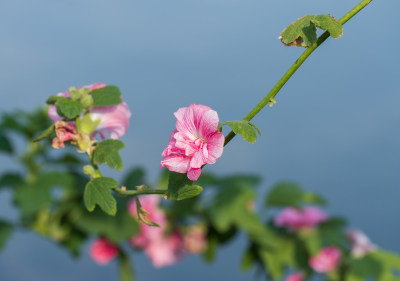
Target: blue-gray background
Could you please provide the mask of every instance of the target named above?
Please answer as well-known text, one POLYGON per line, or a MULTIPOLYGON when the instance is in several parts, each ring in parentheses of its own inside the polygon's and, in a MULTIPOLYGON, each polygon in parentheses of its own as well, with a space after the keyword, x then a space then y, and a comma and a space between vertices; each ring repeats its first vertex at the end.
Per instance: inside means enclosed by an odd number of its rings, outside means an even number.
MULTIPOLYGON (((150 177, 154 181, 159 171, 160 155, 174 126, 173 112, 192 103, 206 104, 218 112, 221 121, 240 119, 259 101, 299 55, 303 49, 283 47, 277 37, 288 24, 303 15, 329 13, 338 19, 359 0, 148 0, 144 1, 134 0, 39 0, 35 1, 1 0, 0 5, 0 112, 18 109, 29 110, 42 106, 47 97, 71 87, 100 82, 118 85, 133 114, 129 131, 123 139, 127 145, 123 153, 125 166, 141 165, 147 168, 150 177)), ((381 247, 400 252, 399 197, 400 168, 399 53, 399 1, 372 1, 374 2, 344 26, 344 36, 336 40, 330 39, 314 53, 277 96, 277 105, 264 109, 254 120, 264 134, 253 146, 237 138, 225 149, 224 154, 214 166, 207 166, 207 170, 223 174, 255 171, 263 176, 261 194, 279 180, 293 180, 301 183, 303 187, 321 193, 330 200, 329 212, 349 217, 352 225, 362 229, 381 247)), ((79 260, 74 260, 61 248, 32 233, 19 232, 14 235, 0 256, 0 280, 77 280, 116 280, 116 264, 100 267, 93 263, 85 252, 79 260)), ((241 238, 219 252, 217 261, 211 266, 204 265, 199 257, 189 257, 174 267, 155 270, 143 255, 134 256, 138 280, 215 280, 222 277, 228 280, 251 280, 251 274, 241 274, 237 268, 245 242, 241 238)), ((3 192, 0 196, 0 216, 14 219, 17 214, 10 204, 10 194, 3 192)), ((14 164, 1 157, 0 170, 11 168, 14 164)))

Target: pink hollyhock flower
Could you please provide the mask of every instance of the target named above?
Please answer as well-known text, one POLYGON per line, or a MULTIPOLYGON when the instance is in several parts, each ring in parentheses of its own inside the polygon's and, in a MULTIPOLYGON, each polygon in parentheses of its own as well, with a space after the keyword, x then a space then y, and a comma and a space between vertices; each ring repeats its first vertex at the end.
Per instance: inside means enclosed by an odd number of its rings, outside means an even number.
POLYGON ((177 232, 173 232, 170 236, 166 237, 156 240, 152 241, 145 249, 145 253, 150 259, 152 263, 155 267, 161 267, 173 265, 183 257, 183 241, 182 236, 177 232))
POLYGON ((197 180, 201 173, 201 167, 206 164, 214 164, 218 158, 222 155, 225 137, 217 128, 219 121, 217 112, 208 107, 203 105, 191 104, 189 107, 181 108, 173 114, 176 118, 176 128, 172 133, 168 145, 162 153, 163 159, 161 162, 161 167, 166 167, 171 171, 181 173, 187 173, 188 178, 193 181, 197 180))
POLYGON ((339 264, 341 260, 342 254, 340 250, 337 247, 333 246, 328 246, 330 247, 326 247, 319 251, 319 253, 315 256, 310 258, 309 260, 309 264, 313 270, 319 273, 326 273, 335 270, 339 264))
POLYGON ((193 226, 189 226, 187 233, 184 235, 183 239, 184 247, 186 251, 192 254, 198 254, 204 252, 204 251, 207 247, 207 243, 205 229, 200 225, 191 225, 193 226))
POLYGON ((99 238, 93 243, 90 249, 90 255, 94 261, 101 265, 103 265, 107 264, 112 260, 118 256, 119 251, 117 247, 113 244, 104 238, 99 238))
POLYGON ((296 230, 308 228, 312 228, 317 225, 327 220, 328 218, 327 214, 318 208, 310 206, 311 207, 305 207, 303 210, 292 207, 285 208, 274 218, 274 222, 276 226, 283 227, 287 227, 296 230))
POLYGON ((302 281, 304 280, 304 276, 302 272, 298 272, 291 274, 284 280, 287 281, 302 281))
MULTIPOLYGON (((167 219, 165 213, 158 207, 160 202, 160 196, 156 195, 145 195, 140 198, 142 208, 149 213, 148 218, 151 221, 157 223, 160 227, 151 226, 141 223, 139 225, 140 229, 138 234, 134 236, 130 239, 131 244, 136 247, 141 248, 145 248, 155 240, 159 240, 163 237, 165 228, 167 225, 167 219)), ((129 213, 137 219, 137 209, 136 200, 133 199, 128 202, 128 209, 129 213)))
MULTIPOLYGON (((100 121, 92 135, 93 139, 98 134, 103 140, 107 137, 114 139, 118 139, 122 137, 126 132, 129 126, 129 118, 131 117, 131 113, 126 103, 124 102, 117 105, 111 106, 93 107, 89 110, 92 121, 100 121)), ((56 105, 51 105, 48 112, 49 118, 55 122, 64 119, 57 114, 56 105)), ((107 86, 103 83, 96 83, 91 85, 80 87, 82 88, 92 90, 98 89, 107 86)), ((69 89, 64 93, 60 93, 57 95, 69 98, 70 96, 70 91, 69 89)))
POLYGON ((356 258, 360 258, 364 256, 366 254, 377 249, 377 247, 375 244, 371 243, 370 239, 361 231, 359 230, 353 229, 349 231, 348 230, 347 236, 352 244, 352 248, 351 252, 354 257, 356 258))

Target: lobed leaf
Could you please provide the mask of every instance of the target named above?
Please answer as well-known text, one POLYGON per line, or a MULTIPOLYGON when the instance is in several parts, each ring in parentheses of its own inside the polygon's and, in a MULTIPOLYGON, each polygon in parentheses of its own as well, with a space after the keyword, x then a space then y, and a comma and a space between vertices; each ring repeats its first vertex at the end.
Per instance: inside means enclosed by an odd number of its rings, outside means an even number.
POLYGON ((261 133, 259 129, 253 124, 248 121, 244 120, 238 120, 234 121, 227 121, 219 123, 218 127, 220 128, 224 125, 228 125, 232 130, 235 134, 238 134, 242 136, 244 140, 249 141, 247 142, 253 143, 256 141, 257 137, 257 132, 260 136, 262 134, 261 133))
POLYGON ((343 28, 341 24, 334 18, 329 15, 308 15, 298 19, 283 30, 280 37, 279 37, 283 44, 290 46, 302 46, 302 42, 304 41, 306 46, 311 47, 317 40, 317 27, 318 27, 329 32, 330 36, 336 39, 340 37, 343 33, 343 28))
POLYGON ((104 177, 95 178, 88 182, 85 188, 84 195, 84 202, 86 207, 88 211, 92 212, 95 208, 96 204, 106 213, 110 215, 115 215, 117 211, 116 202, 115 198, 111 195, 111 189, 118 187, 119 183, 112 178, 104 177))
POLYGON ((92 90, 90 93, 93 99, 93 106, 108 106, 117 105, 121 103, 122 102, 120 90, 115 86, 110 85, 98 89, 92 90))
POLYGON ((96 164, 106 163, 109 167, 118 170, 122 170, 123 166, 122 159, 119 154, 119 150, 125 147, 124 143, 118 140, 114 140, 110 139, 111 140, 106 140, 98 143, 94 151, 93 158, 93 162, 96 164))
POLYGON ((80 115, 85 109, 81 102, 64 97, 59 97, 56 104, 57 112, 60 115, 69 119, 73 119, 80 115))

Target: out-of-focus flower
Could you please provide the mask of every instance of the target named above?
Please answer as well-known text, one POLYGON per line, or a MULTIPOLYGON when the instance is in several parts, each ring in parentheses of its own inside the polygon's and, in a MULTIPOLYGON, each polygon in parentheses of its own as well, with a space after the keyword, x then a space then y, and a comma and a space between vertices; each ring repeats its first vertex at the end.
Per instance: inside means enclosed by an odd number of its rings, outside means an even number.
POLYGON ((184 247, 186 251, 192 254, 197 254, 202 253, 206 249, 207 245, 206 235, 204 227, 200 225, 193 225, 188 227, 187 233, 183 236, 184 247))
MULTIPOLYGON (((129 118, 131 117, 131 113, 126 103, 123 102, 117 105, 97 107, 90 107, 89 112, 90 117, 93 122, 98 122, 97 126, 90 137, 95 138, 98 134, 102 140, 108 137, 112 139, 118 139, 122 137, 126 132, 129 126, 129 118)), ((49 118, 56 122, 64 119, 58 115, 55 105, 51 105, 48 112, 49 118)), ((96 83, 94 84, 85 86, 75 89, 86 89, 90 91, 93 90, 105 87, 107 85, 103 83, 96 83)), ((58 96, 70 98, 71 94, 69 89, 63 93, 59 93, 58 96)))
POLYGON ((218 158, 222 155, 225 137, 217 128, 219 120, 217 112, 208 107, 203 105, 191 104, 189 107, 181 108, 173 114, 176 118, 176 128, 172 133, 168 145, 162 153, 163 159, 161 162, 161 167, 166 167, 171 171, 181 173, 187 173, 188 178, 193 181, 197 180, 201 173, 201 167, 206 164, 214 164, 218 158))
POLYGON ((274 222, 276 226, 283 227, 287 227, 294 230, 298 230, 308 228, 312 228, 321 223, 327 220, 328 218, 327 214, 318 208, 310 206, 303 209, 304 210, 293 208, 295 207, 289 207, 284 209, 274 218, 274 222))
POLYGON ((335 270, 338 266, 341 260, 342 255, 341 250, 334 246, 329 246, 329 247, 322 248, 316 256, 310 258, 309 260, 309 264, 313 270, 319 273, 326 273, 335 270))
POLYGON ((302 272, 295 272, 297 273, 293 273, 288 276, 285 280, 286 281, 302 281, 304 280, 304 276, 302 272))
POLYGON ((107 264, 112 260, 118 256, 119 251, 117 247, 106 239, 104 238, 98 238, 91 246, 90 251, 90 255, 94 261, 101 265, 103 265, 107 264))
POLYGON ((76 142, 80 140, 81 136, 76 130, 75 124, 71 124, 63 121, 56 121, 55 124, 55 131, 57 136, 52 140, 52 146, 57 149, 65 147, 64 143, 69 141, 76 142))
POLYGON ((377 247, 375 244, 371 243, 370 239, 361 231, 356 229, 352 229, 347 232, 347 236, 351 242, 352 246, 351 254, 356 258, 360 258, 362 257, 369 252, 373 251, 377 249, 377 247))

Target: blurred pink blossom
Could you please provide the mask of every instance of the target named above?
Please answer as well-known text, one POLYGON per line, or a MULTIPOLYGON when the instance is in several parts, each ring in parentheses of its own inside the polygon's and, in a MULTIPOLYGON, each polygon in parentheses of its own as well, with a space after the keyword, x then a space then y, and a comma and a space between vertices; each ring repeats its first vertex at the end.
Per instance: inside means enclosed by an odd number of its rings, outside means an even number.
POLYGON ((341 260, 342 255, 341 250, 334 246, 330 246, 322 249, 319 252, 316 256, 312 257, 309 259, 309 263, 312 269, 317 272, 320 273, 326 273, 335 270, 338 266, 341 260))
POLYGON ((193 225, 188 227, 187 233, 183 236, 184 247, 186 251, 192 254, 198 254, 204 252, 204 251, 207 247, 207 242, 205 230, 203 226, 199 225, 193 225))
POLYGON ((119 252, 117 247, 113 244, 104 238, 100 238, 93 242, 91 246, 90 251, 90 255, 94 261, 101 265, 103 265, 107 264, 112 260, 117 257, 119 252))
POLYGON ((189 107, 181 108, 174 114, 176 118, 176 128, 171 134, 168 145, 162 153, 163 159, 161 162, 161 167, 166 167, 171 171, 181 173, 187 173, 188 178, 193 181, 197 180, 201 173, 201 167, 205 164, 214 164, 218 158, 222 155, 224 142, 224 136, 217 128, 219 120, 217 112, 208 107, 203 105, 191 104, 189 107))
POLYGON ((377 247, 375 244, 371 243, 370 239, 361 231, 356 229, 353 229, 347 232, 347 236, 352 244, 352 248, 351 253, 355 258, 360 258, 362 257, 369 252, 373 251, 377 249, 377 247))
POLYGON ((295 272, 297 273, 293 273, 288 276, 285 280, 286 281, 302 281, 304 280, 304 276, 302 272, 295 272))
MULTIPOLYGON (((111 106, 93 107, 89 110, 92 121, 100 120, 100 121, 92 135, 93 139, 98 134, 102 140, 108 137, 112 139, 118 139, 122 137, 126 132, 129 126, 129 118, 131 117, 131 113, 126 103, 123 102, 117 105, 111 106)), ((49 118, 56 122, 64 119, 58 115, 55 105, 50 105, 48 112, 49 118)), ((76 89, 86 89, 93 90, 101 88, 107 85, 103 83, 96 83, 89 85, 76 89)), ((66 92, 57 94, 57 95, 69 98, 70 96, 70 91, 69 88, 66 92)))
POLYGON ((296 230, 308 228, 312 228, 317 225, 327 220, 328 218, 327 214, 317 207, 309 206, 301 210, 293 207, 288 207, 284 209, 274 218, 274 222, 276 226, 283 227, 287 227, 296 230))

